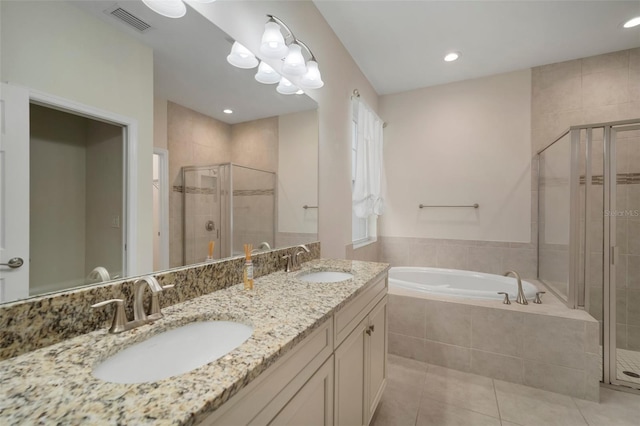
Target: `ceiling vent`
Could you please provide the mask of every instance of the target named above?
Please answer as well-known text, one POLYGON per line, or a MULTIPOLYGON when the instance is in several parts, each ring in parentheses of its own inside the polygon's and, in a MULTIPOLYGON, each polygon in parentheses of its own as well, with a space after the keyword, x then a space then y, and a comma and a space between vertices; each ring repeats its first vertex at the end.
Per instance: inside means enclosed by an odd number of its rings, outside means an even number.
POLYGON ((126 10, 121 7, 117 5, 109 9, 104 12, 118 19, 139 32, 143 33, 150 29, 151 25, 142 20, 126 10))

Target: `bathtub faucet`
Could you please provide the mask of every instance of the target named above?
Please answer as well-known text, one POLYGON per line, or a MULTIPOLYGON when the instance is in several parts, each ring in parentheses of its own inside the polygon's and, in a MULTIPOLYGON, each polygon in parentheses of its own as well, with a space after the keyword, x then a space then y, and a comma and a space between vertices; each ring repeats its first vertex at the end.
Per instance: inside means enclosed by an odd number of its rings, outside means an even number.
POLYGON ((518 291, 516 302, 523 305, 527 305, 529 303, 528 302, 524 294, 521 278, 519 274, 515 271, 510 271, 504 272, 504 276, 509 276, 511 273, 517 279, 518 291))

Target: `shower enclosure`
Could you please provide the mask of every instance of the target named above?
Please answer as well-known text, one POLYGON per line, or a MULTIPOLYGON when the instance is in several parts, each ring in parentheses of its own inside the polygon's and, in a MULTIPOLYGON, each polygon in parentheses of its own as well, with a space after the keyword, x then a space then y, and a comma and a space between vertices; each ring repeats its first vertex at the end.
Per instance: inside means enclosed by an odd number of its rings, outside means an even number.
POLYGON ((606 383, 640 389, 640 119, 572 127, 560 137, 538 153, 538 278, 570 307, 585 309, 600 322, 600 338, 603 361, 602 380, 606 383))
POLYGON ((276 174, 231 163, 202 166, 188 166, 182 168, 183 185, 183 264, 187 265, 207 260, 210 242, 215 242, 213 258, 217 259, 244 254, 243 245, 251 242, 256 249, 263 241, 274 247, 275 233, 276 207, 275 196, 276 174))

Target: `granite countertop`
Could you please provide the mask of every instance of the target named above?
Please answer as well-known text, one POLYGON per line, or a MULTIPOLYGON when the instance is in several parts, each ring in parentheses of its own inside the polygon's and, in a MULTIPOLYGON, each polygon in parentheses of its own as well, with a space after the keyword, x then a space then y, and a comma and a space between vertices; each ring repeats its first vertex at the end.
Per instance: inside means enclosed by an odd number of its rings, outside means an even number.
POLYGON ((253 291, 245 291, 240 284, 163 309, 164 319, 117 335, 108 334, 107 328, 80 336, 0 362, 0 423, 5 425, 24 424, 164 424, 187 425, 198 423, 245 386, 358 294, 368 282, 385 274, 390 265, 379 263, 320 259, 305 263, 300 271, 290 273, 278 272, 256 279, 253 291), (126 347, 164 331, 195 321, 216 319, 242 322, 254 326, 253 335, 235 350, 213 362, 184 374, 155 382, 139 384, 114 384, 92 377, 91 370, 98 362, 126 347), (315 270, 333 270, 351 272, 355 278, 337 283, 306 283, 296 278, 299 274, 315 270))

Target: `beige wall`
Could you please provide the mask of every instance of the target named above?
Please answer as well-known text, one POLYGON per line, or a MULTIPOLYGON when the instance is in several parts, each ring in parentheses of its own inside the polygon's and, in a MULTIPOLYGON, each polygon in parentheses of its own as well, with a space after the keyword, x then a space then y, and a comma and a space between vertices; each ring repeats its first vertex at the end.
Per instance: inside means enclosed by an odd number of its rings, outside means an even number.
POLYGON ((381 219, 380 232, 381 236, 500 241, 529 242, 531 225, 530 140, 530 95, 531 79, 529 70, 525 70, 380 97, 380 114, 386 120, 384 162, 386 181, 384 196, 387 208, 381 219), (420 203, 437 205, 480 204, 480 209, 465 208, 418 209, 420 203))
POLYGON ((278 117, 267 118, 231 125, 231 161, 236 164, 257 169, 274 172, 278 172, 278 144, 279 138, 278 117))
POLYGON ((31 109, 30 132, 30 281, 30 293, 34 294, 66 288, 72 283, 78 286, 85 275, 85 259, 86 151, 85 147, 87 119, 43 107, 32 105, 31 109))
POLYGON ((85 277, 98 265, 106 268, 111 277, 118 276, 122 277, 123 249, 124 244, 123 239, 123 152, 122 129, 123 128, 94 120, 87 120, 86 151, 86 208, 85 277))
POLYGON ((153 123, 153 50, 105 23, 64 2, 1 1, 1 44, 2 60, 0 74, 1 80, 21 85, 104 110, 117 113, 138 120, 138 158, 136 166, 139 182, 136 193, 138 206, 137 231, 137 272, 152 271, 152 227, 148 212, 152 210, 152 193, 150 184, 152 169, 153 123), (70 48, 68 43, 76 43, 75 48, 70 48))
POLYGON ((317 234, 318 218, 318 209, 303 209, 303 205, 318 206, 318 115, 316 110, 279 116, 279 136, 278 205, 278 232, 313 234, 317 234))
MULTIPOLYGON (((344 258, 347 245, 351 244, 351 187, 350 183, 351 113, 350 96, 354 89, 358 89, 363 99, 376 110, 378 102, 377 95, 352 58, 312 2, 294 2, 284 1, 276 2, 216 2, 212 4, 202 4, 191 2, 190 6, 201 13, 224 31, 254 52, 258 51, 267 13, 276 15, 289 25, 298 37, 311 47, 319 62, 325 86, 321 89, 306 91, 318 104, 319 126, 319 230, 323 257, 344 258)), ((280 67, 279 61, 270 61, 271 66, 280 67)))
POLYGON ((167 127, 167 117, 168 101, 165 99, 154 97, 154 107, 153 130, 154 147, 164 149, 168 149, 167 127))

